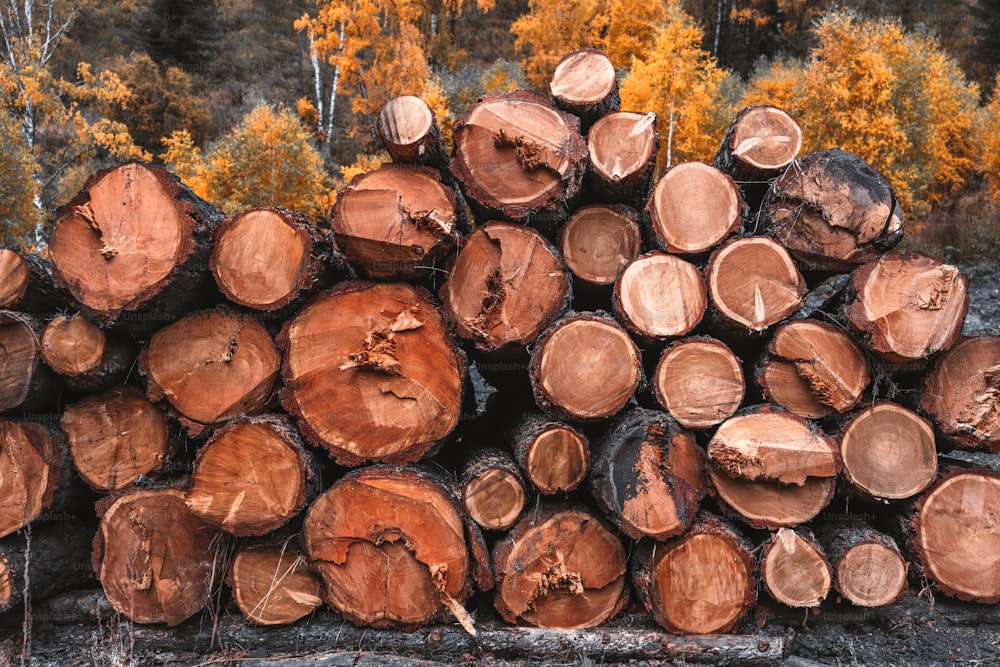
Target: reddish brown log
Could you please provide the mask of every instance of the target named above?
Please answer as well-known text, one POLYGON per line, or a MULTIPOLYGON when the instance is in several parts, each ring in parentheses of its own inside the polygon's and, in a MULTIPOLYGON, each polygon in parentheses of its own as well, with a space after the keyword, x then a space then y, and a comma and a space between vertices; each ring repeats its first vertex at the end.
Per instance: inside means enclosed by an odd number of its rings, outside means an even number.
POLYGON ((635 392, 642 378, 641 356, 638 348, 625 331, 607 315, 596 313, 578 313, 566 317, 553 324, 539 339, 533 349, 529 366, 529 375, 537 406, 559 418, 575 421, 592 421, 609 417, 622 409, 635 392))
POLYGON ((0 412, 20 412, 39 411, 55 403, 58 397, 58 383, 50 369, 43 364, 41 345, 43 327, 33 316, 20 312, 0 310, 0 357, 0 412))
POLYGON ((901 406, 890 402, 879 402, 854 414, 844 430, 839 444, 845 479, 864 494, 872 498, 890 500, 909 498, 926 489, 936 479, 938 467, 933 426, 930 422, 901 406))
POLYGON ((357 176, 338 195, 331 222, 334 240, 349 262, 360 273, 372 279, 415 279, 428 274, 453 250, 459 238, 457 206, 454 191, 443 183, 439 172, 431 168, 391 163, 357 176))
POLYGON ((70 453, 77 471, 82 479, 91 487, 102 492, 113 492, 129 486, 139 478, 159 470, 164 466, 172 450, 167 418, 160 409, 153 405, 140 390, 132 387, 116 387, 105 392, 88 396, 64 410, 59 426, 67 435, 70 453))
POLYGON ((718 518, 704 513, 686 534, 664 543, 649 540, 641 542, 632 559, 632 580, 639 597, 659 625, 673 633, 704 634, 730 631, 756 602, 756 565, 751 553, 752 547, 734 528, 718 518))
POLYGON ((782 604, 793 607, 816 608, 827 597, 832 584, 833 572, 822 548, 810 530, 780 528, 766 541, 761 552, 760 567, 761 582, 772 597, 782 604))
POLYGON ((695 518, 706 490, 705 454, 696 443, 693 434, 683 429, 664 412, 635 408, 614 421, 596 443, 594 461, 590 477, 591 493, 608 517, 622 533, 631 538, 650 537, 661 540, 680 534, 690 527, 695 518))
POLYGON ((463 505, 470 518, 485 530, 499 531, 511 528, 521 516, 527 501, 526 484, 522 473, 517 464, 508 452, 497 448, 484 448, 474 453, 463 466, 460 483, 463 505))
POLYGON ((774 106, 763 104, 745 107, 734 118, 714 158, 714 167, 732 176, 737 182, 748 181, 763 181, 777 177, 795 160, 802 146, 802 132, 797 122, 786 112, 774 106))
POLYGON ((835 326, 818 320, 804 319, 790 322, 777 327, 757 372, 757 380, 766 399, 804 417, 815 419, 849 411, 858 404, 871 379, 871 371, 867 358, 846 332, 835 326))
POLYGON ((245 618, 252 624, 265 626, 284 625, 290 624, 312 613, 322 604, 322 584, 318 577, 311 572, 306 557, 287 541, 272 540, 245 544, 234 553, 227 578, 234 599, 245 618))
POLYGON ((579 130, 579 118, 556 109, 545 99, 531 93, 520 91, 508 94, 488 93, 456 120, 453 127, 454 151, 452 170, 479 219, 497 217, 517 222, 550 223, 564 220, 569 214, 569 207, 579 194, 587 164, 587 148, 579 130))
POLYGON ((571 292, 570 279, 564 263, 555 248, 536 231, 522 225, 491 221, 473 233, 466 241, 450 269, 448 278, 441 288, 442 309, 455 324, 459 336, 473 342, 480 351, 488 353, 501 351, 522 350, 569 307, 571 292))
POLYGON ((773 530, 781 527, 801 525, 816 517, 832 500, 835 488, 835 477, 808 477, 803 485, 785 484, 769 481, 751 481, 730 477, 723 472, 709 466, 709 479, 717 501, 726 513, 739 518, 754 528, 773 530))
POLYGON ((511 437, 515 456, 527 479, 536 490, 545 495, 569 492, 578 487, 586 477, 590 468, 591 458, 588 439, 581 431, 563 422, 550 420, 536 413, 524 416, 513 429, 511 437))
POLYGON ((153 402, 166 402, 178 413, 180 421, 192 436, 200 436, 209 427, 221 424, 239 415, 260 411, 272 397, 279 370, 280 358, 272 338, 259 322, 251 316, 224 308, 191 314, 157 332, 139 356, 139 368, 147 380, 147 394, 153 402))
POLYGON ((65 465, 62 442, 48 429, 36 423, 0 420, 0 538, 20 529, 40 516, 53 503, 54 495, 65 465))
POLYGON ((684 427, 696 429, 708 428, 718 424, 734 414, 742 402, 745 392, 745 382, 739 358, 722 342, 709 337, 695 337, 673 342, 661 355, 653 380, 654 395, 658 403, 684 427))
POLYGON ((739 230, 744 203, 738 188, 733 179, 707 164, 699 162, 680 163, 671 168, 659 179, 647 204, 652 230, 657 242, 662 249, 672 253, 697 255, 708 251, 739 230))
POLYGON ((97 506, 101 521, 93 546, 93 568, 113 609, 137 623, 165 623, 170 626, 178 625, 205 607, 218 574, 219 543, 217 531, 190 513, 185 506, 183 491, 177 488, 137 490, 122 496, 108 498, 97 506))
POLYGON ((623 269, 615 282, 613 304, 615 314, 628 330, 645 340, 662 340, 686 335, 699 324, 707 308, 708 302, 707 291, 704 279, 695 265, 668 253, 656 251, 637 257, 623 269))
POLYGON ((856 270, 852 276, 850 300, 846 310, 846 322, 860 338, 865 347, 889 362, 906 363, 923 360, 952 346, 958 339, 968 307, 968 278, 955 266, 923 253, 892 250, 856 270))
POLYGON ((425 102, 419 98, 411 95, 402 95, 390 99, 382 108, 378 117, 377 130, 386 149, 395 161, 432 167, 442 170, 448 170, 450 163, 449 153, 444 143, 435 114, 425 102))
POLYGON ((466 361, 447 332, 444 320, 425 291, 404 283, 348 282, 312 300, 283 329, 278 341, 285 353, 281 399, 286 410, 297 418, 301 434, 312 444, 326 448, 343 465, 359 465, 365 461, 412 462, 422 457, 436 442, 446 437, 458 423, 466 361))
POLYGON ((581 120, 581 131, 586 133, 588 128, 600 117, 618 109, 620 105, 620 98, 615 69, 607 55, 598 49, 586 48, 573 51, 562 56, 555 69, 549 85, 554 105, 558 108, 578 116, 581 120))
POLYGON ((57 287, 51 263, 47 260, 36 255, 27 253, 17 248, 4 247, 0 249, 0 309, 9 309, 38 314, 50 314, 65 308, 70 298, 67 290, 57 287))
POLYGON ((70 316, 59 315, 49 321, 42 332, 41 345, 42 358, 49 367, 59 375, 70 389, 80 392, 97 392, 121 383, 132 369, 138 353, 138 348, 132 338, 121 333, 104 331, 79 313, 70 316))
POLYGON ((892 537, 857 522, 837 525, 828 525, 819 533, 833 570, 833 582, 838 593, 856 605, 864 607, 877 607, 890 604, 906 589, 908 565, 892 537))
POLYGON ((587 176, 588 189, 599 199, 625 202, 637 206, 643 206, 649 199, 655 178, 655 164, 660 142, 656 124, 656 114, 652 112, 644 114, 618 111, 606 114, 592 125, 587 134, 588 149, 591 163, 591 170, 587 176))
POLYGON ((602 625, 623 608, 627 599, 627 578, 626 552, 616 533, 597 517, 583 510, 559 505, 541 505, 529 512, 493 550, 493 565, 497 578, 494 605, 508 623, 527 624, 543 628, 585 628, 602 625))
POLYGON ((1000 451, 1000 345, 1000 336, 981 336, 962 340, 938 358, 924 381, 921 408, 933 419, 936 426, 948 442, 971 448, 985 449, 995 452, 1000 451))
POLYGON ((591 205, 578 208, 563 227, 560 236, 561 253, 567 265, 574 276, 586 284, 601 286, 612 285, 624 266, 641 253, 642 237, 638 214, 634 209, 621 205, 591 205))

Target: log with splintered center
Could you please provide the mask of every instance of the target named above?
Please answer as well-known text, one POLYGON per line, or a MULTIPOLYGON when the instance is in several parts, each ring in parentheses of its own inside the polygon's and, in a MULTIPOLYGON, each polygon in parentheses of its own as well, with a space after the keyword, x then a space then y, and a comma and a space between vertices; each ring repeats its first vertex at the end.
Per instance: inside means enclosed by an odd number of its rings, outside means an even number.
POLYGON ((323 583, 325 599, 332 608, 357 625, 411 629, 454 615, 469 630, 471 621, 461 605, 470 594, 473 571, 476 567, 466 539, 466 526, 457 499, 435 479, 416 469, 375 466, 351 471, 335 483, 310 506, 303 528, 305 548, 323 583))
POLYGON ((0 538, 25 527, 52 505, 55 492, 65 463, 60 443, 52 432, 37 423, 0 420, 0 538))
POLYGON ((312 444, 326 448, 342 465, 358 465, 366 461, 415 462, 456 427, 460 415, 465 359, 448 333, 443 317, 424 290, 405 283, 370 283, 347 282, 309 302, 283 329, 278 341, 285 351, 281 400, 287 411, 296 417, 301 434, 312 444))
POLYGON ((662 249, 672 253, 697 255, 706 252, 739 230, 744 203, 738 188, 731 177, 704 163, 690 162, 679 164, 671 168, 659 179, 646 206, 655 238, 662 249))
POLYGON ((492 558, 497 579, 494 605, 506 621, 546 628, 583 628, 601 625, 621 610, 626 602, 627 567, 625 550, 618 535, 599 518, 582 509, 558 505, 544 504, 527 513, 502 541, 494 547, 492 558))
POLYGON ((566 264, 575 277, 587 285, 603 286, 612 285, 624 266, 641 253, 642 238, 638 211, 622 205, 591 205, 578 208, 562 228, 560 235, 560 249, 566 264))
POLYGON ((826 525, 819 536, 833 569, 835 589, 843 596, 857 606, 868 607, 878 607, 890 604, 906 589, 908 566, 894 540, 889 536, 862 523, 852 522, 834 526, 826 525))
POLYGON ((623 269, 615 282, 613 300, 614 311, 626 328, 641 338, 648 340, 660 340, 686 335, 700 322, 707 308, 708 300, 705 282, 696 266, 682 259, 664 252, 655 251, 636 258, 623 269))
POLYGON ((656 368, 653 380, 654 395, 658 403, 684 427, 696 429, 708 428, 718 424, 734 414, 742 402, 746 388, 740 360, 723 342, 707 337, 695 337, 673 342, 662 354, 656 368))
POLYGON ((253 316, 221 308, 192 314, 156 332, 140 355, 139 366, 147 381, 147 395, 155 402, 165 402, 178 413, 179 420, 192 436, 200 436, 208 428, 242 414, 251 414, 263 408, 272 395, 278 375, 280 358, 271 336, 253 316))
POLYGON ((75 391, 86 392, 101 391, 121 382, 132 369, 139 350, 131 338, 116 332, 105 332, 79 313, 69 316, 60 314, 48 322, 43 331, 41 341, 41 354, 47 365, 62 377, 67 386, 75 391))
POLYGON ((761 582, 772 597, 780 603, 793 607, 815 608, 827 597, 832 585, 833 573, 822 547, 808 529, 780 528, 766 541, 761 552, 760 573, 761 582))
POLYGON ((584 481, 590 468, 591 457, 588 439, 580 430, 564 422, 549 419, 537 414, 527 414, 512 429, 511 438, 516 459, 532 487, 541 493, 547 495, 572 491, 584 481))
POLYGON ((434 113, 425 102, 418 97, 410 95, 402 95, 390 99, 382 108, 379 115, 377 125, 378 132, 386 149, 396 162, 424 165, 446 170, 451 162, 434 113))
POLYGON ((190 513, 184 503, 184 492, 177 488, 135 490, 124 495, 108 498, 99 505, 100 526, 94 539, 93 566, 107 598, 115 610, 138 623, 165 623, 173 627, 194 615, 206 605, 218 572, 218 531, 190 513))
POLYGON ((587 176, 588 187, 596 196, 609 201, 624 202, 642 207, 649 199, 654 182, 656 157, 659 149, 659 136, 656 126, 656 114, 652 112, 643 114, 630 112, 613 112, 603 116, 593 124, 587 134, 587 140, 591 169, 587 176))
POLYGON ((554 104, 559 108, 581 118, 581 130, 585 133, 595 120, 618 109, 620 105, 620 98, 615 69, 607 55, 596 49, 588 48, 574 51, 563 55, 556 67, 549 85, 554 104))
POLYGON ((314 611, 322 604, 322 584, 318 577, 310 572, 307 559, 297 548, 286 541, 273 540, 242 545, 233 556, 227 579, 237 605, 247 620, 254 624, 267 626, 291 624, 314 611))

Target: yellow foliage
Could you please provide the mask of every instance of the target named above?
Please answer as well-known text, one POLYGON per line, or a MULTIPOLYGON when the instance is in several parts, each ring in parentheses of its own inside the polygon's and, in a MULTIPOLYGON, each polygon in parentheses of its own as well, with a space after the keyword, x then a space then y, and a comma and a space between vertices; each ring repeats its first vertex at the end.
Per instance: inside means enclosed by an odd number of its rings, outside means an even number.
POLYGON ((516 36, 515 48, 525 54, 521 60, 521 66, 530 88, 547 94, 552 75, 561 57, 571 51, 585 47, 602 48, 601 36, 607 25, 607 16, 603 0, 529 0, 529 11, 514 22, 509 30, 516 36))
POLYGON ((39 222, 39 212, 34 203, 34 199, 38 192, 38 183, 32 178, 36 168, 33 156, 28 148, 18 123, 10 114, 0 111, 0 241, 6 244, 20 244, 39 222))
POLYGON ((1000 75, 998 75, 991 100, 983 112, 980 122, 981 131, 977 135, 982 138, 981 156, 981 168, 993 199, 1000 199, 1000 75))
POLYGON ((382 151, 374 154, 365 154, 359 155, 354 163, 350 165, 342 166, 340 172, 345 184, 349 184, 356 176, 376 170, 382 165, 391 161, 391 157, 386 152, 382 151))
POLYGON ((450 102, 438 78, 432 77, 428 79, 420 98, 428 105, 435 117, 441 131, 442 139, 450 151, 452 143, 452 131, 454 119, 450 109, 450 102))
POLYGON ((651 50, 656 38, 656 28, 667 19, 668 6, 664 0, 612 0, 607 7, 608 18, 607 31, 602 42, 602 48, 616 68, 626 67, 630 65, 633 58, 641 58, 651 50))

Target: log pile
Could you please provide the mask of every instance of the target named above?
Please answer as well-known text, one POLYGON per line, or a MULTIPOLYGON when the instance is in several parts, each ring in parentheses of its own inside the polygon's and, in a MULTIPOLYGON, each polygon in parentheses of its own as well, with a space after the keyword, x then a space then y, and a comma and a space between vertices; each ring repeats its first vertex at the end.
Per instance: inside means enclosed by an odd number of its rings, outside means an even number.
POLYGON ((257 208, 226 217, 161 168, 134 161, 100 172, 58 213, 51 239, 51 264, 13 249, 0 251, 0 410, 0 611, 56 588, 24 577, 24 528, 35 526, 38 546, 60 536, 50 525, 75 501, 74 526, 90 526, 92 545, 71 541, 116 610, 136 622, 176 625, 199 613, 219 591, 255 625, 292 624, 324 603, 355 625, 409 631, 444 620, 476 634, 475 600, 487 599, 506 623, 544 628, 585 628, 604 624, 626 608, 644 612, 672 634, 725 633, 741 627, 760 593, 787 607, 816 607, 832 592, 858 606, 887 605, 924 575, 941 593, 986 603, 1000 602, 1000 338, 959 336, 968 304, 967 279, 956 267, 922 253, 897 250, 904 220, 889 183, 857 157, 836 149, 800 157, 801 131, 787 112, 761 105, 737 114, 713 161, 676 164, 655 179, 655 115, 622 111, 602 53, 589 50, 568 55, 557 68, 552 100, 525 92, 485 95, 454 123, 454 151, 444 149, 436 119, 418 98, 398 98, 385 107, 377 125, 396 162, 357 177, 340 192, 327 231, 282 208, 257 208), (986 450, 977 466, 941 465, 938 454, 952 447, 986 450))

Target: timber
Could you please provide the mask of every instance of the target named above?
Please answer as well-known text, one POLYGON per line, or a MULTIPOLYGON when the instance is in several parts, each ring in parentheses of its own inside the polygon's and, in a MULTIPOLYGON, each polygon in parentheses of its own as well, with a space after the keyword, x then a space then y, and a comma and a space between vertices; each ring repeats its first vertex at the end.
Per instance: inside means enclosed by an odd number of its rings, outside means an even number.
POLYGON ((29 253, 13 247, 0 247, 0 309, 9 309, 41 315, 55 313, 66 307, 70 299, 69 292, 57 286, 51 262, 37 254, 29 253))
POLYGON ((39 424, 2 419, 0 423, 0 537, 6 536, 22 528, 38 518, 47 509, 53 506, 55 495, 66 465, 61 436, 39 424))
POLYGON ((654 238, 661 249, 674 254, 697 255, 707 252, 740 229, 744 204, 738 188, 732 178, 709 165, 699 162, 688 162, 673 166, 658 180, 646 206, 654 238))
POLYGON ((512 429, 510 438, 516 460, 532 488, 545 495, 569 492, 577 488, 586 478, 591 466, 591 455, 588 437, 580 430, 565 422, 549 419, 537 413, 530 413, 521 417, 512 429))
POLYGON ((906 588, 908 566, 895 541, 888 535, 862 523, 847 522, 835 527, 828 525, 819 534, 834 571, 834 586, 838 593, 855 605, 863 607, 877 607, 889 604, 898 598, 906 588))
POLYGON ((977 336, 960 340, 957 344, 938 358, 924 379, 921 400, 921 409, 932 418, 937 428, 949 443, 971 448, 1000 452, 1000 421, 996 418, 1000 409, 1000 336, 977 336))
POLYGON ((463 505, 470 518, 485 530, 501 531, 510 529, 520 517, 527 502, 527 486, 523 473, 509 452, 495 447, 486 447, 474 452, 463 465, 460 477, 460 485, 463 505))
POLYGON ((809 529, 779 528, 764 542, 760 560, 760 579, 766 590, 777 602, 792 607, 816 608, 826 598, 832 586, 833 572, 822 547, 809 529))
POLYGON ((792 527, 801 525, 815 518, 832 501, 836 484, 836 477, 807 477, 802 485, 786 484, 766 480, 754 481, 731 477, 710 465, 709 470, 710 487, 721 509, 727 514, 738 518, 753 528, 775 530, 781 527, 792 527))
POLYGON ((585 285, 602 286, 612 285, 624 266, 641 253, 642 239, 639 214, 635 209, 619 204, 615 205, 592 205, 582 206, 576 210, 562 228, 560 235, 560 249, 565 262, 575 278, 585 285))
POLYGON ((277 626, 290 624, 314 612, 322 603, 320 579, 310 572, 306 558, 295 545, 287 541, 271 540, 244 544, 239 547, 233 557, 227 577, 227 582, 239 609, 249 623, 261 626, 277 626))
POLYGON ((711 337, 689 337, 671 343, 660 356, 652 381, 656 402, 684 427, 694 429, 702 429, 715 426, 734 414, 742 402, 746 387, 740 360, 723 342, 711 337))
POLYGON ((621 202, 641 208, 649 199, 654 184, 656 157, 659 149, 660 141, 656 125, 656 114, 652 112, 643 114, 622 111, 605 114, 592 125, 587 133, 587 142, 591 166, 586 179, 588 189, 594 198, 608 202, 621 202))
POLYGON ((553 103, 558 108, 578 116, 581 120, 581 132, 586 133, 589 127, 599 118, 618 109, 620 105, 620 98, 615 69, 607 55, 598 49, 587 48, 576 50, 563 55, 556 67, 549 85, 553 103))
POLYGON ((43 361, 41 340, 43 328, 39 319, 26 313, 0 310, 0 349, 3 353, 0 357, 0 413, 41 411, 55 404, 59 393, 59 383, 52 371, 43 361))
POLYGON ((446 174, 450 164, 449 153, 444 143, 436 116, 426 103, 418 97, 410 95, 403 95, 391 98, 382 108, 378 118, 377 129, 384 146, 396 162, 407 163, 434 167, 446 174))
POLYGON ((104 331, 78 312, 70 316, 59 314, 46 324, 41 336, 41 355, 46 364, 60 376, 68 387, 77 392, 98 392, 121 383, 132 369, 138 353, 138 348, 132 338, 119 332, 104 331))
POLYGON ((622 270, 615 282, 613 297, 614 312, 627 329, 640 338, 647 340, 675 338, 689 334, 701 321, 708 307, 707 287, 701 274, 695 265, 674 255, 659 251, 655 251, 636 258, 622 270))

